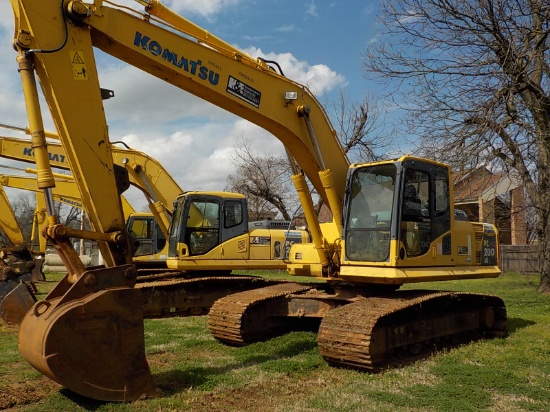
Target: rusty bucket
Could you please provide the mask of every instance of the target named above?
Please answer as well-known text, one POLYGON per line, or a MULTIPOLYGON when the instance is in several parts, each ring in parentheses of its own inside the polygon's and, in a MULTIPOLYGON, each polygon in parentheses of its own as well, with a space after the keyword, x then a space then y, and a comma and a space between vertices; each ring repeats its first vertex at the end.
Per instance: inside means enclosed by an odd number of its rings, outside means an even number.
POLYGON ((36 297, 27 284, 21 281, 20 283, 1 299, 0 300, 0 316, 8 325, 19 325, 24 316, 36 301, 36 297))
POLYGON ((128 273, 135 271, 131 264, 112 268, 91 270, 84 273, 77 282, 71 285, 66 276, 45 299, 36 303, 22 321, 19 334, 19 351, 32 366, 61 385, 81 395, 98 400, 111 401, 131 401, 154 393, 155 389, 145 354, 144 332, 141 294, 128 279, 128 273))

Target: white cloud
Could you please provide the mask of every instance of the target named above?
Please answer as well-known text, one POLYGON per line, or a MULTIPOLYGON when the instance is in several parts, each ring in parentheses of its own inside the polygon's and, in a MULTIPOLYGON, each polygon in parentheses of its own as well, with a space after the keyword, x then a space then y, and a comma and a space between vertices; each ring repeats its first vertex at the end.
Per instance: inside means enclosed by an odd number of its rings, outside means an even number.
POLYGON ((173 10, 184 15, 189 12, 206 17, 210 17, 217 13, 221 10, 225 8, 237 5, 240 0, 203 0, 199 1, 195 0, 172 0, 168 2, 173 10))
POLYGON ((277 32, 290 32, 296 30, 296 26, 292 24, 286 24, 276 29, 277 32))
POLYGON ((420 18, 420 14, 414 10, 407 10, 405 14, 401 17, 398 20, 399 24, 403 25, 417 22, 420 18))
POLYGON ((312 1, 307 5, 306 6, 306 14, 307 14, 314 17, 319 17, 317 10, 317 7, 314 1, 312 1))
POLYGON ((243 51, 252 56, 262 57, 267 60, 277 61, 281 67, 286 77, 307 86, 314 94, 319 95, 330 91, 337 88, 345 86, 347 82, 345 77, 332 70, 326 65, 322 64, 310 65, 308 62, 299 60, 290 53, 278 53, 271 52, 265 53, 259 48, 251 47, 243 50, 243 51))

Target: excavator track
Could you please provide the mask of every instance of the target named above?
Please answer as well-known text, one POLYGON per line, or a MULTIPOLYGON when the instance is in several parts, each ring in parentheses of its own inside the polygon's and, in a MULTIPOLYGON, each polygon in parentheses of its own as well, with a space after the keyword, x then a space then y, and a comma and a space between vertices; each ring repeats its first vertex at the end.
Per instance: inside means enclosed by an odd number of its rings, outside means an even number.
POLYGON ((490 295, 450 292, 418 291, 403 291, 380 297, 370 297, 330 310, 322 320, 318 336, 320 353, 329 364, 336 366, 375 371, 394 365, 407 363, 420 358, 434 351, 450 347, 482 337, 501 337, 505 335, 506 321, 506 311, 504 303, 499 297, 490 295))
POLYGON ((229 295, 215 302, 208 316, 208 327, 212 335, 218 340, 226 344, 237 346, 242 346, 269 337, 278 327, 276 314, 281 308, 280 303, 284 308, 288 295, 299 293, 312 289, 312 286, 306 286, 293 283, 283 283, 263 288, 229 295))
POLYGON ((208 313, 212 305, 219 299, 229 295, 252 289, 260 288, 284 282, 266 279, 260 277, 235 275, 227 276, 206 276, 188 279, 175 277, 173 273, 169 273, 167 278, 158 275, 146 281, 142 278, 138 278, 138 282, 135 287, 140 290, 144 298, 143 311, 145 318, 151 318, 179 316, 204 315, 208 313))

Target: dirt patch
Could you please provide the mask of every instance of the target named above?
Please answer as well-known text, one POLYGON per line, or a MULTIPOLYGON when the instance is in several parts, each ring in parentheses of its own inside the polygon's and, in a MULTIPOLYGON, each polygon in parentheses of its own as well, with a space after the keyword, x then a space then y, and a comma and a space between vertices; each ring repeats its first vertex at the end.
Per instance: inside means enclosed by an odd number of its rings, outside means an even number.
POLYGON ((60 385, 45 377, 41 377, 39 378, 22 382, 14 383, 0 391, 0 410, 11 408, 17 406, 34 403, 38 402, 48 396, 54 391, 58 390, 62 387, 60 385))
POLYGON ((317 391, 330 387, 335 384, 326 378, 329 378, 321 374, 314 374, 307 379, 296 380, 286 375, 281 375, 275 378, 272 377, 264 382, 252 384, 243 388, 224 388, 189 398, 185 403, 185 410, 196 412, 236 412, 278 411, 291 410, 290 406, 301 400, 305 399, 317 391))

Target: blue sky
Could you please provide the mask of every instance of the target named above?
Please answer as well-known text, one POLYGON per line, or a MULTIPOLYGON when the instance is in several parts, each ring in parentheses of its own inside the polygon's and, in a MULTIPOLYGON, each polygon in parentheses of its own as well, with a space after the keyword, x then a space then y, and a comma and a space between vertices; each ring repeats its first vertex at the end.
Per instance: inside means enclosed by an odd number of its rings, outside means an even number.
MULTIPOLYGON (((350 1, 340 2, 313 0, 305 1, 280 0, 276 1, 237 0, 164 0, 164 4, 225 41, 252 55, 278 61, 286 76, 308 86, 323 101, 337 98, 340 89, 354 101, 359 101, 368 93, 376 93, 376 85, 364 78, 361 63, 362 56, 369 42, 376 38, 375 20, 379 7, 377 1, 350 1)), ((283 153, 282 145, 264 131, 249 123, 137 70, 111 57, 102 54, 98 57, 101 86, 115 90, 115 98, 105 102, 105 109, 112 141, 122 140, 136 149, 141 150, 158 159, 185 190, 224 190, 227 175, 233 171, 231 160, 235 150, 235 138, 250 139, 258 153, 283 153)), ((15 59, 16 55, 11 46, 13 27, 11 12, 5 12, 0 15, 0 79, 3 86, 0 95, 0 122, 26 126, 26 116, 15 59)), ((142 209, 145 202, 137 192, 128 196, 137 209, 142 209)), ((120 0, 119 3, 141 10, 141 6, 132 0, 120 0)), ((45 112, 45 127, 53 130, 53 124, 45 112)), ((1 135, 24 136, 0 128, 1 135)), ((6 11, 10 10, 9 4, 4 0, 6 11)), ((0 159, 0 164, 8 164, 6 160, 0 159)))

